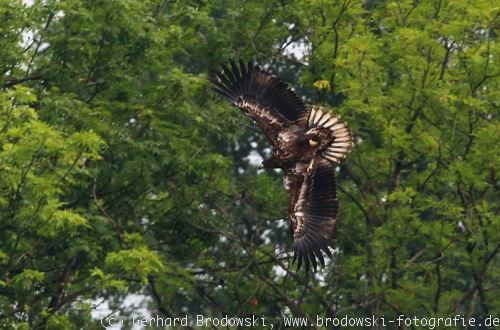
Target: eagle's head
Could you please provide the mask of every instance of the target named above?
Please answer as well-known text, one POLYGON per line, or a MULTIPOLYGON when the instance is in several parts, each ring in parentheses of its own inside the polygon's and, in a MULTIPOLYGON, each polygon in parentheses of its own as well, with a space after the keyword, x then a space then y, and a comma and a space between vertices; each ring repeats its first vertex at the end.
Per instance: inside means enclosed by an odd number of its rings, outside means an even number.
POLYGON ((307 143, 309 147, 310 148, 315 150, 317 149, 321 149, 326 146, 329 142, 327 136, 324 136, 319 128, 315 127, 313 127, 306 131, 304 135, 304 139, 307 143))

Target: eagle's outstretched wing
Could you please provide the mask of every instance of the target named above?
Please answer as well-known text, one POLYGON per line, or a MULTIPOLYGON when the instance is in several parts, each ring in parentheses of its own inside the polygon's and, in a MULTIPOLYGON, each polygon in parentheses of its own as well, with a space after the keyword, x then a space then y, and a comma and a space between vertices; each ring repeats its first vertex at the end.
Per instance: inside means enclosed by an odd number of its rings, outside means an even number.
POLYGON ((221 64, 222 70, 213 72, 210 79, 214 86, 215 91, 248 114, 260 127, 273 145, 276 146, 279 132, 286 126, 300 120, 304 121, 307 117, 308 111, 300 99, 293 91, 288 88, 286 84, 276 77, 262 70, 257 66, 250 64, 246 65, 241 59, 239 66, 232 60, 229 67, 221 64))
POLYGON ((303 262, 307 272, 311 263, 315 271, 319 262, 323 267, 325 266, 322 250, 331 258, 329 246, 336 233, 336 223, 338 207, 334 171, 334 166, 328 161, 324 159, 318 158, 318 165, 310 175, 302 174, 294 174, 290 173, 285 175, 285 183, 289 188, 289 214, 292 225, 294 244, 294 261, 298 259, 298 270, 303 262))

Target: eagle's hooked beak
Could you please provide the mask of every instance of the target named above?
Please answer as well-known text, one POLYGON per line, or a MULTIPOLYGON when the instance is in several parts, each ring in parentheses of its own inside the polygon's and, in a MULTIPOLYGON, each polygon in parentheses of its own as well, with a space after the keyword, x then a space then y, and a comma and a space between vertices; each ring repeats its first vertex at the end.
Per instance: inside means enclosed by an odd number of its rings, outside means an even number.
POLYGON ((318 143, 319 142, 313 139, 309 139, 309 145, 312 146, 316 146, 318 143))

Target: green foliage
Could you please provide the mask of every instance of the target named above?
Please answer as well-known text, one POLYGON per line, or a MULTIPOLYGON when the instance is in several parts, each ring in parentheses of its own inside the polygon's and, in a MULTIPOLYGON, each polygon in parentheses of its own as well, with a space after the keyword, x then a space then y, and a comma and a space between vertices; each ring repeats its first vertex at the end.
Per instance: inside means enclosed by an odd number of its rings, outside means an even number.
POLYGON ((426 317, 462 314, 468 317, 499 314, 499 208, 500 132, 499 9, 494 1, 249 1, 36 1, 32 4, 0 0, 0 279, 0 327, 62 329, 99 328, 92 316, 96 302, 104 299, 124 315, 132 315, 121 303, 128 293, 141 293, 151 297, 150 313, 179 317, 198 314, 214 317, 264 315, 269 322, 280 323, 284 316, 384 316, 388 319, 402 315, 426 317), (294 272, 290 265, 291 242, 286 222, 286 195, 278 173, 257 173, 246 157, 252 153, 267 154, 264 138, 239 111, 218 100, 210 90, 206 74, 219 63, 237 57, 258 60, 296 88, 308 100, 342 115, 352 128, 358 142, 347 163, 338 169, 340 210, 337 252, 325 270, 315 275, 294 272), (290 51, 301 44, 303 55, 290 51))

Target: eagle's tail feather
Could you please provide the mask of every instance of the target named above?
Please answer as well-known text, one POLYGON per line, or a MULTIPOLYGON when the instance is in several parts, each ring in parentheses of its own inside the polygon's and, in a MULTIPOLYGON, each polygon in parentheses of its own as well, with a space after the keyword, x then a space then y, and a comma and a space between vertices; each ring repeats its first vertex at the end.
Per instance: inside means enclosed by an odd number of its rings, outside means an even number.
POLYGON ((316 127, 322 129, 326 129, 330 130, 334 140, 327 148, 322 151, 321 156, 325 159, 335 163, 341 163, 354 146, 352 132, 346 123, 337 116, 325 111, 320 107, 312 107, 309 113, 308 122, 308 128, 312 128, 316 127))

